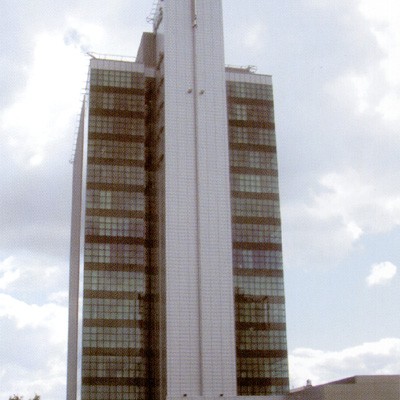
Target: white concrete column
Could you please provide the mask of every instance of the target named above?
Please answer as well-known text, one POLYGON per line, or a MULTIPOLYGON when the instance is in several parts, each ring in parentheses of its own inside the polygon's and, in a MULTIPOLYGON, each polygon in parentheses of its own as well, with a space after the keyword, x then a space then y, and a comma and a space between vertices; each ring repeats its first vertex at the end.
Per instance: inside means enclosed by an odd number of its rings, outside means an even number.
POLYGON ((160 56, 163 51, 163 64, 165 91, 165 258, 167 391, 168 397, 193 396, 236 396, 236 376, 232 257, 228 140, 222 19, 221 0, 166 0, 159 3, 163 6, 163 19, 158 29, 157 51, 160 56))

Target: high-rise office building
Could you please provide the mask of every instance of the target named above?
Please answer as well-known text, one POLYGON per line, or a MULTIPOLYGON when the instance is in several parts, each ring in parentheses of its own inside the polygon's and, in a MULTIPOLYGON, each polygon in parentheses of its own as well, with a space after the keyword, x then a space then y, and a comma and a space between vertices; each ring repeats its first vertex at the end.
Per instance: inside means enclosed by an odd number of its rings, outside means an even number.
POLYGON ((93 58, 90 64, 87 98, 82 113, 74 163, 67 399, 98 400, 150 399, 279 395, 288 392, 288 376, 278 184, 271 76, 255 74, 252 68, 225 67, 224 59, 221 0, 160 0, 153 16, 154 32, 144 34, 135 62, 93 58))

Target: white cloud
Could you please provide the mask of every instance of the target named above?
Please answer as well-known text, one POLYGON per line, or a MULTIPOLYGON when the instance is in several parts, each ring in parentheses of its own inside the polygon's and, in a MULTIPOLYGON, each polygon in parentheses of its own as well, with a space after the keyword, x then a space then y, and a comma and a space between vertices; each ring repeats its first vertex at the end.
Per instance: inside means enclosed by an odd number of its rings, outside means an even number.
POLYGON ((243 38, 243 42, 246 47, 252 50, 260 50, 264 48, 264 44, 266 31, 266 27, 265 24, 258 23, 251 26, 249 26, 243 38))
POLYGON ((46 328, 50 333, 49 340, 53 343, 66 343, 67 331, 67 308, 53 303, 49 303, 41 305, 33 304, 29 304, 19 300, 9 295, 4 294, 0 294, 0 318, 6 318, 12 321, 16 324, 17 329, 25 329, 30 328, 34 329, 41 328, 46 328))
POLYGON ((377 105, 376 109, 381 115, 384 120, 389 121, 395 121, 399 118, 400 114, 400 94, 393 91, 391 91, 381 99, 380 103, 377 105))
POLYGON ((285 257, 288 263, 293 265, 314 263, 319 264, 329 264, 345 257, 357 246, 366 235, 387 233, 400 226, 400 193, 391 183, 387 184, 379 177, 372 176, 352 169, 329 173, 321 176, 318 189, 311 192, 309 200, 283 206, 282 211, 285 227, 284 241, 291 244, 286 249, 285 257))
MULTIPOLYGON (((11 255, 5 259, 0 264, 0 287, 4 292, 20 298, 24 298, 28 295, 32 300, 32 296, 37 295, 36 302, 42 303, 46 296, 42 296, 49 291, 57 292, 60 287, 64 288, 67 277, 66 265, 58 260, 52 260, 48 255, 36 254, 17 254, 11 255)), ((58 297, 61 301, 61 292, 58 297)))
POLYGON ((48 298, 49 298, 49 301, 61 304, 66 304, 68 301, 69 292, 64 290, 63 291, 59 291, 54 293, 51 293, 48 298))
POLYGON ((349 234, 352 239, 355 240, 359 239, 363 233, 363 230, 353 221, 350 222, 346 224, 346 230, 349 234))
POLYGON ((30 68, 28 81, 23 92, 18 94, 13 104, 3 111, 0 115, 0 126, 6 134, 8 144, 11 148, 11 152, 18 161, 25 165, 34 166, 40 165, 46 157, 46 150, 48 146, 57 141, 71 129, 71 121, 78 109, 79 97, 83 83, 86 60, 79 47, 65 44, 62 32, 47 32, 37 36, 36 41, 33 64, 30 68))
POLYGON ((15 265, 13 265, 14 257, 8 257, 8 258, 1 262, 0 263, 0 289, 4 290, 5 289, 12 283, 18 280, 21 275, 21 272, 19 268, 15 267, 15 265))
POLYGON ((376 58, 375 63, 366 64, 362 69, 348 71, 337 77, 326 86, 329 93, 335 97, 338 103, 343 105, 356 113, 373 114, 381 117, 384 122, 400 121, 400 76, 398 72, 400 68, 400 28, 398 22, 400 18, 400 3, 396 0, 359 0, 358 5, 359 12, 367 24, 370 32, 375 39, 375 44, 381 52, 381 58, 376 58))
MULTIPOLYGON (((65 390, 66 382, 65 378, 66 370, 66 360, 64 352, 58 348, 47 346, 46 355, 41 357, 40 360, 36 360, 35 365, 28 367, 25 366, 23 360, 17 363, 8 363, 3 359, 2 368, 0 374, 2 380, 2 384, 0 390, 0 397, 5 399, 14 394, 22 395, 25 399, 32 398, 35 394, 39 394, 43 399, 59 399, 65 397, 65 390)), ((30 358, 33 354, 26 354, 25 357, 30 358)), ((47 339, 43 336, 42 340, 47 339)))
POLYGON ((383 262, 381 263, 372 265, 370 275, 366 279, 368 286, 382 285, 386 284, 394 278, 397 272, 397 267, 390 262, 383 262))
POLYGON ((371 110, 373 106, 371 103, 370 93, 373 77, 372 77, 365 73, 364 74, 356 73, 352 71, 338 77, 326 86, 327 91, 338 100, 342 104, 348 108, 353 109, 354 112, 358 114, 363 114, 371 110))
POLYGON ((300 348, 293 350, 289 357, 289 361, 291 384, 292 387, 297 387, 305 385, 307 379, 310 379, 314 385, 320 384, 355 375, 370 374, 397 374, 400 369, 400 339, 396 338, 386 338, 376 342, 367 343, 337 351, 325 351, 306 348, 300 348))
MULTIPOLYGON (((368 18, 377 22, 393 22, 397 21, 400 17, 400 3, 396 0, 359 0, 359 7, 363 14, 368 18)), ((384 26, 381 27, 384 28, 384 26)))
POLYGON ((31 398, 35 393, 40 394, 43 399, 54 399, 63 397, 65 390, 67 327, 67 308, 53 303, 48 303, 40 305, 25 302, 5 294, 0 294, 0 327, 2 334, 0 353, 2 360, 0 374, 2 383, 0 389, 0 398, 7 398, 14 393, 22 395, 26 398, 31 398))
POLYGON ((376 111, 381 114, 383 119, 389 121, 400 120, 400 77, 398 72, 400 69, 400 30, 398 22, 400 18, 400 3, 395 0, 374 1, 370 0, 362 0, 360 4, 360 9, 366 18, 372 25, 371 30, 384 54, 384 58, 380 61, 380 66, 387 84, 389 88, 380 100, 376 107, 376 111))
POLYGON ((364 233, 376 233, 387 232, 400 224, 400 194, 394 193, 389 193, 379 187, 379 182, 374 182, 373 179, 365 177, 356 171, 352 170, 348 170, 341 173, 330 173, 323 176, 320 180, 321 190, 313 195, 313 202, 309 207, 309 211, 311 215, 322 220, 339 220, 349 233, 349 237, 353 240, 358 240, 364 233))
POLYGON ((370 24, 370 28, 383 52, 385 56, 381 63, 381 67, 385 75, 387 82, 394 85, 400 85, 400 78, 398 72, 400 69, 400 31, 398 23, 400 16, 400 3, 396 0, 360 0, 359 8, 362 14, 370 24))

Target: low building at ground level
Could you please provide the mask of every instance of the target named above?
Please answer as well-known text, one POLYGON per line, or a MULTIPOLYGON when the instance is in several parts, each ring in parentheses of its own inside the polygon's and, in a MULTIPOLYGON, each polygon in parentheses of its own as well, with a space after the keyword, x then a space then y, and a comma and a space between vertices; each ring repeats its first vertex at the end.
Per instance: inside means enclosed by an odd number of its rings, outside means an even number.
POLYGON ((356 376, 316 386, 307 385, 305 387, 293 390, 286 398, 293 400, 400 400, 400 375, 377 375, 375 376, 356 376))

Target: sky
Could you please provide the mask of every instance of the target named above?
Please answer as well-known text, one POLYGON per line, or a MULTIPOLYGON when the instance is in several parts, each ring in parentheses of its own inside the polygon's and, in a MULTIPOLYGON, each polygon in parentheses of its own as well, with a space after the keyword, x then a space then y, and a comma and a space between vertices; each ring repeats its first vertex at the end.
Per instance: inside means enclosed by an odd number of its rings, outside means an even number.
MULTIPOLYGON (((290 387, 303 386, 308 378, 318 384, 358 374, 400 374, 400 156, 400 3, 396 0, 249 0, 223 0, 226 63, 232 65, 257 65, 258 72, 273 75, 281 195, 290 377, 290 387)), ((72 157, 78 116, 84 90, 89 58, 87 52, 132 56, 136 54, 142 32, 152 30, 145 18, 150 14, 153 0, 34 0, 2 0, 0 8, 0 236, 0 398, 5 399, 15 393, 30 399, 36 392, 45 400, 65 398, 68 274, 72 157)))

